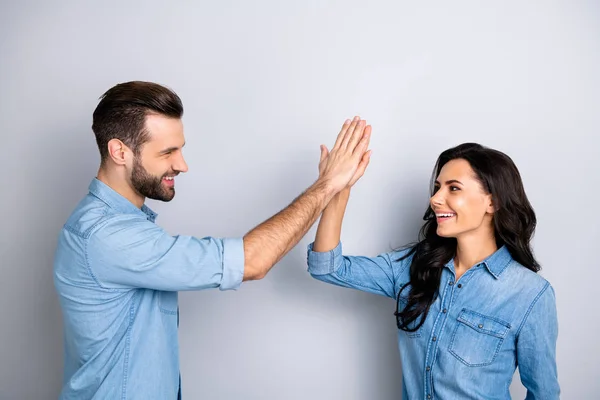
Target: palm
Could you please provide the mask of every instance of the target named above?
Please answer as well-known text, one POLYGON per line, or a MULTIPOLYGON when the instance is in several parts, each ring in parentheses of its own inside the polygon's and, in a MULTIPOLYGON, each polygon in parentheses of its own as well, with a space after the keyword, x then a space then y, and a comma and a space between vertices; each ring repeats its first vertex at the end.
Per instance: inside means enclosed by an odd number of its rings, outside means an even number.
POLYGON ((355 120, 351 124, 345 123, 340 132, 334 146, 330 152, 325 145, 321 145, 321 156, 319 164, 319 174, 321 178, 328 179, 338 191, 352 186, 362 177, 369 162, 371 151, 366 151, 370 139, 371 127, 366 125, 364 121, 355 120))

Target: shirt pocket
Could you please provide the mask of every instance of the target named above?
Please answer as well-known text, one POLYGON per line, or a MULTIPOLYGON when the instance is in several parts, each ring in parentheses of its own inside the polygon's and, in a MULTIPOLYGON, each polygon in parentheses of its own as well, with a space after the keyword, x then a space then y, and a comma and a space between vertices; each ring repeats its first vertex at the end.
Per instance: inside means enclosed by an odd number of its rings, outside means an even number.
POLYGON ((486 316, 476 312, 467 309, 463 309, 458 316, 456 326, 453 333, 449 347, 449 352, 464 364, 471 367, 486 366, 491 364, 495 359, 499 351, 506 336, 511 328, 510 324, 497 318, 486 316))
POLYGON ((172 315, 177 315, 178 309, 178 291, 159 291, 158 301, 159 309, 162 313, 172 315))

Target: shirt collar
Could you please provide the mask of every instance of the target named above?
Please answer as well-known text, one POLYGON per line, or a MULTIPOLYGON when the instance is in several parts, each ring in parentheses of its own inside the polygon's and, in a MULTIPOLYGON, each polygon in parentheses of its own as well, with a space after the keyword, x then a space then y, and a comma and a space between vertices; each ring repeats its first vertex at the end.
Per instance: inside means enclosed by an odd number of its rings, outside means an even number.
POLYGON ((503 245, 495 252, 487 258, 482 262, 488 270, 495 278, 499 278, 500 276, 512 260, 512 257, 507 247, 503 245))
MULTIPOLYGON (((509 264, 513 259, 505 244, 496 251, 481 262, 477 264, 477 266, 483 264, 486 268, 497 280, 501 275, 509 264)), ((454 271, 454 260, 453 258, 445 265, 449 268, 454 271)))
POLYGON ((144 217, 154 222, 157 216, 157 214, 143 203, 141 209, 137 207, 132 203, 109 186, 95 177, 91 182, 89 186, 89 192, 113 209, 121 213, 130 214, 136 214, 144 217))

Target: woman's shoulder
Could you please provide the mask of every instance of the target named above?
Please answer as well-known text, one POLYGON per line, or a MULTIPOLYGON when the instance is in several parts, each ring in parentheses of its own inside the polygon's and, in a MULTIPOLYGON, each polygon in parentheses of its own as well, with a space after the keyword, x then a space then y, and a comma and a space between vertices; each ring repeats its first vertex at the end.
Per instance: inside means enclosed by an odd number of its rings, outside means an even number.
POLYGON ((399 248, 393 250, 388 253, 390 256, 392 258, 400 260, 404 259, 411 260, 414 255, 414 251, 415 247, 412 245, 408 246, 406 246, 399 248))
POLYGON ((408 279, 410 272, 410 266, 412 262, 414 255, 414 246, 406 246, 401 248, 395 249, 386 253, 390 263, 395 273, 396 278, 402 280, 403 276, 405 278, 404 280, 408 279))
POLYGON ((511 261, 501 279, 506 282, 507 286, 523 297, 531 297, 536 298, 549 289, 552 293, 554 290, 549 280, 545 278, 541 272, 537 272, 530 269, 515 260, 511 260, 511 261))
POLYGON ((538 272, 532 270, 523 265, 516 260, 512 259, 508 266, 507 270, 508 274, 512 277, 516 277, 529 283, 534 283, 540 285, 544 285, 549 284, 549 281, 545 278, 538 272))

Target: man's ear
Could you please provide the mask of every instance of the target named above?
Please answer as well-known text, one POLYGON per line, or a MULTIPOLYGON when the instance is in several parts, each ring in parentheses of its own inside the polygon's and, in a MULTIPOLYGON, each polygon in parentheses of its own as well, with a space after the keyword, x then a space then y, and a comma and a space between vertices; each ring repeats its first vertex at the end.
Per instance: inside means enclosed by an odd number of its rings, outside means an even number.
POLYGON ((127 160, 128 154, 130 150, 123 142, 118 139, 111 139, 108 143, 108 151, 110 159, 117 165, 125 165, 127 160))

